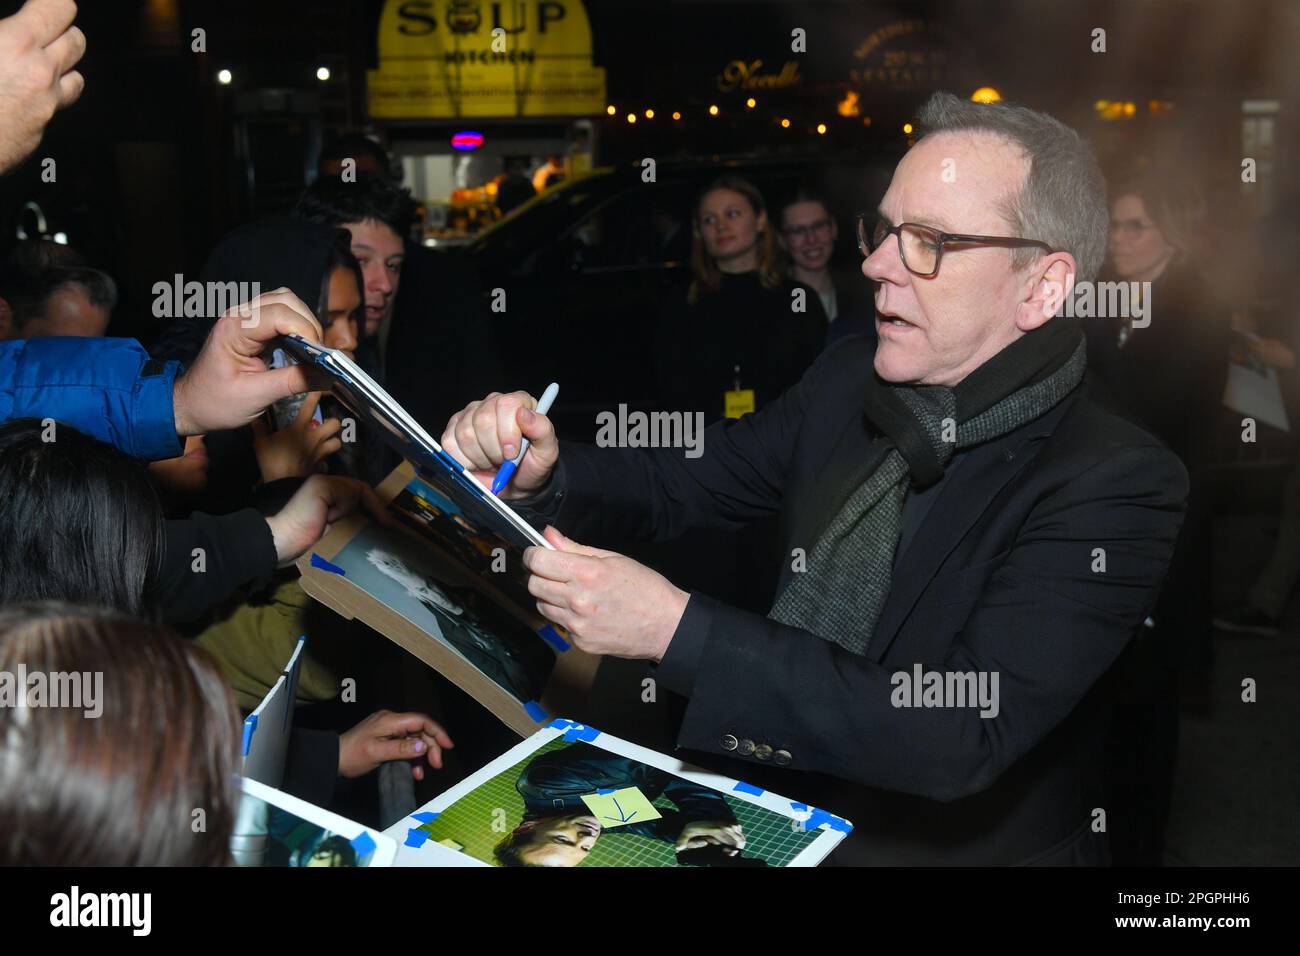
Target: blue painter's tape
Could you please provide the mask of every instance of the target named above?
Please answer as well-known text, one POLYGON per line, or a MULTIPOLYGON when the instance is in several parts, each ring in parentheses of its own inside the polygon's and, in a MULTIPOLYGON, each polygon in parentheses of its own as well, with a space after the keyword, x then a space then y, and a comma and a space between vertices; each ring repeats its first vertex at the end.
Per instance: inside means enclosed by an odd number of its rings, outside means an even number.
POLYGON ((440 814, 437 812, 424 811, 419 813, 411 814, 412 818, 422 823, 423 824, 431 822, 436 819, 440 814))
POLYGON ((548 624, 538 630, 538 634, 554 647, 557 651, 562 653, 570 649, 570 645, 555 629, 552 625, 548 624))
POLYGON ((321 557, 317 553, 313 552, 311 558, 311 566, 317 568, 343 576, 347 576, 345 570, 321 557))
POLYGON ((848 821, 815 807, 811 807, 805 804, 792 802, 791 807, 797 811, 810 810, 810 816, 803 823, 806 830, 818 829, 823 824, 827 824, 831 829, 848 834, 854 828, 848 821))
POLYGON ((547 725, 547 729, 565 729, 572 726, 573 722, 567 719, 561 718, 556 718, 547 725))
POLYGON ((602 788, 597 790, 597 795, 605 795, 610 794, 616 791, 612 788, 602 788))
POLYGON ((408 831, 404 845, 408 847, 419 848, 428 840, 429 834, 422 830, 411 828, 408 831))
POLYGON ((734 791, 748 794, 756 796, 762 795, 765 791, 764 789, 742 781, 738 781, 733 789, 734 791))
POLYGON ((360 835, 351 841, 352 846, 356 852, 358 860, 363 858, 375 850, 376 846, 375 842, 368 832, 363 831, 360 835))
POLYGON ((524 705, 526 711, 531 718, 537 723, 541 723, 547 720, 548 715, 542 707, 535 701, 527 701, 524 705))
POLYGON ((245 720, 244 724, 242 744, 242 755, 246 757, 249 753, 252 739, 257 727, 258 717, 256 714, 250 714, 245 720))
POLYGON ((594 740, 601 734, 597 729, 578 724, 573 724, 563 735, 564 741, 582 741, 589 742, 594 740))
POLYGON ((470 495, 480 500, 484 497, 483 492, 464 476, 464 467, 446 451, 441 449, 435 454, 448 468, 447 474, 470 495))

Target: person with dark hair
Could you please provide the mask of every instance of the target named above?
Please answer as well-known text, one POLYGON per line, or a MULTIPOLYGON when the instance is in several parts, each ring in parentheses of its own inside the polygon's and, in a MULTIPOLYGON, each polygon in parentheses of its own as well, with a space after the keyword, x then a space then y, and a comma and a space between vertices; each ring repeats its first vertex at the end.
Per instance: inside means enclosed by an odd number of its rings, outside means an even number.
POLYGON ((1047 114, 1004 102, 983 104, 936 92, 918 114, 919 137, 900 161, 878 206, 857 220, 865 274, 875 282, 878 344, 853 336, 824 351, 795 387, 739 422, 717 423, 704 434, 705 454, 692 460, 676 449, 561 447, 552 424, 527 393, 499 394, 468 405, 443 431, 442 447, 476 475, 489 475, 525 436, 532 444, 504 493, 540 528, 554 549, 529 548, 523 557, 539 610, 585 651, 651 662, 657 687, 687 699, 677 743, 729 776, 800 798, 854 822, 830 859, 843 864, 1106 865, 1110 848, 1095 811, 1107 803, 1104 751, 1116 663, 1153 610, 1178 537, 1188 491, 1187 469, 1159 439, 1097 402, 1087 381, 1085 337, 1077 321, 1059 314, 1064 289, 1097 276, 1107 241, 1107 210, 1101 169, 1079 134, 1047 114), (735 528, 772 513, 781 517, 783 563, 775 602, 761 615, 682 589, 658 573, 599 544, 670 538, 691 527, 735 528), (938 175, 948 159, 962 172, 956 186, 938 175))
POLYGON ((322 176, 305 191, 293 213, 298 218, 347 231, 364 276, 365 320, 361 338, 372 346, 362 352, 362 367, 388 390, 417 420, 433 430, 461 406, 464 394, 477 394, 500 379, 500 364, 472 260, 428 249, 410 240, 414 204, 408 192, 396 185, 364 174, 353 182, 322 176))
MULTIPOLYGON (((22 601, 56 600, 111 607, 139 618, 158 617, 159 560, 167 536, 159 503, 143 469, 119 450, 85 435, 70 426, 27 419, 0 425, 0 527, 0 605, 22 601)), ((264 570, 256 559, 245 563, 226 555, 214 570, 218 589, 226 580, 222 572, 235 566, 264 570)))
POLYGON ((361 331, 363 339, 372 340, 378 348, 382 328, 390 321, 407 253, 406 244, 412 227, 415 206, 408 190, 386 179, 370 175, 362 175, 351 181, 336 177, 320 177, 304 192, 293 212, 296 219, 347 231, 351 238, 351 249, 361 267, 365 300, 364 322, 361 331))
POLYGON ((828 346, 842 337, 856 334, 875 338, 873 284, 862 274, 860 257, 854 254, 851 268, 837 271, 832 265, 839 234, 836 218, 824 196, 807 186, 800 186, 783 204, 780 211, 779 242, 790 260, 789 277, 816 291, 826 314, 828 325, 826 340, 828 346))
POLYGON ((44 239, 19 241, 0 264, 0 340, 60 336, 100 337, 104 334, 117 301, 116 285, 110 276, 100 271, 86 267, 79 254, 67 247, 44 239))
POLYGON ((773 233, 761 193, 745 179, 729 174, 707 186, 696 203, 689 287, 666 300, 656 333, 656 357, 661 402, 674 411, 704 412, 706 424, 724 417, 725 393, 731 390, 753 390, 752 410, 765 406, 798 380, 822 348, 826 330, 826 316, 815 290, 781 277, 773 233))
MULTIPOLYGON (((316 393, 306 396, 289 396, 274 403, 266 415, 257 416, 248 427, 205 435, 211 476, 200 504, 207 512, 224 513, 254 504, 256 486, 324 470, 362 478, 375 485, 397 462, 375 435, 358 428, 355 442, 345 446, 340 437, 344 412, 334 400, 316 393), (344 455, 346 463, 323 462, 331 455, 344 455)), ((225 235, 210 255, 202 273, 203 281, 241 288, 288 288, 311 307, 322 328, 321 344, 357 357, 363 367, 368 346, 361 340, 361 273, 345 230, 292 219, 275 219, 246 224, 225 235)), ((203 342, 212 321, 199 315, 176 319, 151 350, 156 357, 188 362, 203 342)), ((272 369, 288 364, 281 354, 272 353, 272 369)), ((272 486, 263 497, 270 503, 278 503, 278 491, 272 486)))
POLYGON ((642 762, 580 743, 576 743, 533 757, 520 773, 515 785, 526 806, 523 818, 494 849, 494 858, 503 866, 573 867, 581 863, 602 836, 605 827, 581 799, 586 794, 636 787, 648 802, 665 795, 677 809, 661 808, 657 819, 630 823, 609 831, 611 835, 626 834, 667 841, 681 852, 712 845, 735 857, 746 845, 743 829, 721 793, 642 762))
POLYGON ((352 479, 317 476, 301 486, 278 513, 265 518, 252 508, 219 517, 196 512, 190 519, 166 520, 144 468, 119 451, 63 423, 26 419, 0 424, 0 499, 7 503, 0 513, 0 603, 52 599, 107 606, 142 617, 177 623, 201 616, 206 610, 252 580, 269 577, 277 567, 291 563, 319 539, 328 523, 363 506, 382 519, 383 509, 371 489, 352 479), (203 555, 203 573, 194 573, 196 549, 203 555))
POLYGON ((340 835, 331 835, 317 844, 310 854, 299 854, 299 865, 305 867, 327 867, 331 868, 352 867, 357 866, 357 853, 350 841, 340 835))
POLYGON ((240 715, 216 665, 205 652, 183 641, 167 629, 112 610, 51 602, 15 604, 0 608, 0 673, 66 675, 94 681, 95 718, 74 706, 0 707, 0 866, 222 866, 230 862, 229 846, 239 799, 240 715), (205 826, 193 827, 195 808, 203 809, 205 826))
MULTIPOLYGON (((252 509, 217 517, 197 513, 186 520, 165 520, 144 469, 118 451, 67 426, 28 420, 0 425, 0 495, 7 505, 0 513, 0 605, 45 600, 110 608, 148 621, 189 621, 255 579, 267 580, 277 567, 291 563, 318 540, 329 521, 339 520, 363 505, 379 520, 387 520, 372 490, 357 480, 316 475, 303 484, 280 512, 266 519, 252 509), (195 554, 202 554, 202 573, 195 573, 195 554)), ((423 714, 395 714, 381 710, 341 735, 299 733, 284 787, 315 802, 327 802, 338 774, 360 777, 382 762, 427 754, 431 767, 441 767, 441 748, 453 746, 443 730, 423 714)))

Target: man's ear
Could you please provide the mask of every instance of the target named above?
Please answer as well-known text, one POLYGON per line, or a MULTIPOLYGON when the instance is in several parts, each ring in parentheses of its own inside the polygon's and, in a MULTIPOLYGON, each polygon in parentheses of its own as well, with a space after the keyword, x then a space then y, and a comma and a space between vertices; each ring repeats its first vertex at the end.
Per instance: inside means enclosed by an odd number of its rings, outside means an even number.
POLYGON ((0 341, 6 341, 14 337, 17 331, 13 319, 13 311, 8 301, 0 297, 0 341))
POLYGON ((1077 273, 1077 265, 1072 255, 1066 252, 1056 252, 1043 257, 1037 262, 1031 275, 1035 277, 1026 292, 1026 298, 1018 308, 1016 320, 1017 328, 1024 332, 1033 331, 1055 316, 1068 296, 1072 294, 1077 273))

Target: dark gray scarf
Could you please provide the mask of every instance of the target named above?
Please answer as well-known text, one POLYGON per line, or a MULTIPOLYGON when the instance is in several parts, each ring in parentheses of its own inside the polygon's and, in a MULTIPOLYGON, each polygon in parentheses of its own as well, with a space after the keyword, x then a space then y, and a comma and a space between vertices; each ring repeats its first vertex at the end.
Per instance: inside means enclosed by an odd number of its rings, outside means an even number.
POLYGON ((857 654, 865 654, 891 586, 894 555, 901 535, 903 503, 909 482, 920 489, 938 482, 955 450, 975 446, 1008 433, 1046 413, 1077 386, 1083 377, 1086 361, 1084 340, 1077 322, 1057 317, 1008 346, 954 387, 889 385, 873 375, 867 389, 866 417, 880 437, 874 441, 853 490, 817 538, 805 571, 796 573, 778 597, 768 616, 782 623, 804 629, 857 654))

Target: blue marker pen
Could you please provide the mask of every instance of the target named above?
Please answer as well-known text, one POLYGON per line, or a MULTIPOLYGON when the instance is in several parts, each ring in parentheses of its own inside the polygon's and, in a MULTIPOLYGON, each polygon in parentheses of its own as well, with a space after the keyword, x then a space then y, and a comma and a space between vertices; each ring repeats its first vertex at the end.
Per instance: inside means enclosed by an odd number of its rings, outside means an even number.
MULTIPOLYGON (((510 481, 530 444, 528 438, 523 438, 519 452, 514 459, 503 463, 494 479, 491 488, 491 493, 498 496, 510 481)), ((559 384, 552 382, 545 390, 534 412, 544 415, 548 413, 559 393, 559 384)))

